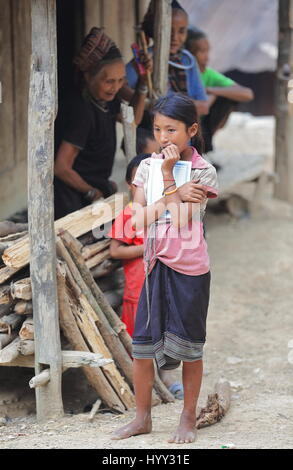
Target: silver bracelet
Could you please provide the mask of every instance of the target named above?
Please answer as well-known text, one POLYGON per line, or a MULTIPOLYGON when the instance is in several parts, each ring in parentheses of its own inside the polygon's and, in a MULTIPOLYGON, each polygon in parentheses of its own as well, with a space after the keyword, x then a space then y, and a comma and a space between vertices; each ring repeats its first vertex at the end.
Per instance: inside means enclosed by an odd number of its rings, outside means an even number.
POLYGON ((93 200, 97 193, 97 189, 92 189, 90 190, 84 195, 85 199, 91 201, 93 200))

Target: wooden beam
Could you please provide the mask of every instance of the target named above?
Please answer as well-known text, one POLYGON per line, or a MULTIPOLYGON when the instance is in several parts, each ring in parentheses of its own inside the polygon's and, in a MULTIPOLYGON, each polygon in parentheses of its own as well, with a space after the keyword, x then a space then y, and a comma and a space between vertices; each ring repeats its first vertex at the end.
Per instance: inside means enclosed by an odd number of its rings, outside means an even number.
POLYGON ((32 38, 32 54, 29 98, 28 121, 28 207, 30 254, 30 273, 32 289, 35 335, 35 373, 37 377, 49 365, 50 380, 45 386, 36 388, 36 405, 38 422, 63 416, 63 407, 61 389, 62 363, 58 311, 56 273, 56 256, 54 222, 53 187, 54 143, 54 121, 57 109, 56 64, 56 7, 55 0, 31 0, 32 38))
POLYGON ((168 70, 169 66, 168 61, 170 50, 171 24, 171 18, 172 14, 171 5, 171 0, 161 0, 155 2, 155 14, 154 37, 154 59, 153 82, 155 94, 159 96, 163 96, 167 93, 168 85, 168 70))
POLYGON ((275 186, 275 197, 293 204, 293 84, 292 80, 293 74, 293 0, 281 0, 279 3, 279 25, 278 54, 277 73, 276 96, 276 128, 275 141, 276 155, 275 168, 277 175, 277 180, 275 186))
POLYGON ((122 122, 124 138, 125 153, 128 164, 131 159, 136 156, 136 126, 134 118, 134 114, 133 107, 129 106, 125 103, 121 103, 121 110, 122 122))

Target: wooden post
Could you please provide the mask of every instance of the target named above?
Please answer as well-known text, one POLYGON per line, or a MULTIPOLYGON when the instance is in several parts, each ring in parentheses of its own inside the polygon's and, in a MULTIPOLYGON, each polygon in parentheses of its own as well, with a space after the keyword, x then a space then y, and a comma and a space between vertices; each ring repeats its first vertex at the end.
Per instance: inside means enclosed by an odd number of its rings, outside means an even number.
POLYGON ((31 0, 32 36, 32 53, 28 116, 28 206, 30 250, 30 271, 32 291, 35 332, 35 373, 38 377, 47 366, 51 381, 36 389, 37 420, 42 421, 63 416, 63 408, 61 388, 62 363, 58 314, 56 274, 56 254, 54 224, 53 189, 54 139, 54 120, 57 108, 56 65, 56 9, 55 0, 31 0))
POLYGON ((170 52, 171 22, 172 11, 171 8, 171 0, 161 0, 155 2, 154 50, 154 59, 153 82, 154 89, 156 95, 161 96, 167 94, 168 84, 168 66, 169 68, 168 60, 170 52))
POLYGON ((134 118, 134 114, 133 107, 129 106, 125 103, 121 103, 121 110, 123 130, 124 138, 125 153, 128 163, 136 154, 136 126, 134 118))
POLYGON ((293 95, 293 91, 288 90, 288 84, 293 90, 293 83, 290 79, 293 75, 293 0, 279 0, 279 49, 277 71, 276 100, 276 133, 275 137, 276 157, 275 167, 277 175, 277 181, 275 187, 275 197, 293 204, 293 95))

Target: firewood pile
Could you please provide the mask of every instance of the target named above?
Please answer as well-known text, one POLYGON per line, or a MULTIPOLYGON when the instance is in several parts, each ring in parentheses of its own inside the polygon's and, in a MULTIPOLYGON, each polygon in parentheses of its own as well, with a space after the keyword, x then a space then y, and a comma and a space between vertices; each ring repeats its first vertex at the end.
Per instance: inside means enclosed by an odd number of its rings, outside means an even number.
MULTIPOLYGON (((60 326, 62 335, 73 350, 101 354, 103 358, 114 360, 101 367, 82 367, 89 382, 97 392, 98 396, 108 408, 122 412, 133 407, 134 403, 131 349, 131 339, 117 313, 122 303, 123 279, 120 262, 110 258, 109 244, 110 240, 104 237, 96 238, 95 233, 100 233, 99 229, 112 222, 125 205, 122 197, 118 203, 111 197, 95 205, 95 210, 88 206, 55 222, 57 265, 57 282, 60 326)), ((18 358, 25 356, 34 357, 34 330, 33 295, 31 281, 29 274, 29 242, 27 225, 6 222, 0 222, 0 246, 3 264, 0 268, 0 365, 13 365, 18 358)), ((153 404, 174 401, 173 397, 156 374, 153 396, 153 404)))

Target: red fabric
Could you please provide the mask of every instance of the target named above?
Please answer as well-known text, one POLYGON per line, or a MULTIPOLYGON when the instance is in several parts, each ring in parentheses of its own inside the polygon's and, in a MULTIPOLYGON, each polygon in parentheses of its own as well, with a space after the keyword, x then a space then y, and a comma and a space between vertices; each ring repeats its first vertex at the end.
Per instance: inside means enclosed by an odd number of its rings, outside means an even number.
MULTIPOLYGON (((122 260, 125 278, 125 285, 123 298, 122 315, 121 319, 126 325, 128 333, 132 336, 134 328, 135 318, 140 293, 144 282, 145 274, 144 270, 143 257, 127 260, 122 260)), ((107 236, 129 245, 143 245, 143 238, 138 236, 131 224, 131 220, 132 212, 131 205, 128 205, 118 216, 115 220, 107 236)))

